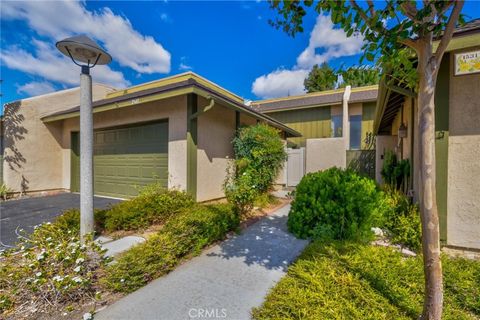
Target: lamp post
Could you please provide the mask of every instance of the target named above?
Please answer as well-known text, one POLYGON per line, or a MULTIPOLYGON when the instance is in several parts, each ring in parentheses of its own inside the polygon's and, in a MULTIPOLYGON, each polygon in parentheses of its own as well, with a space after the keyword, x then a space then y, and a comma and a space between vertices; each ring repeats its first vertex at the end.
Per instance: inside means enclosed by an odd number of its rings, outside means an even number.
POLYGON ((84 237, 94 231, 93 200, 93 124, 92 101, 92 80, 90 74, 90 69, 97 65, 108 64, 111 60, 111 56, 96 43, 85 35, 80 35, 65 39, 56 43, 57 49, 65 55, 71 58, 74 63, 81 67, 80 84, 80 237, 82 242, 86 241, 84 237))

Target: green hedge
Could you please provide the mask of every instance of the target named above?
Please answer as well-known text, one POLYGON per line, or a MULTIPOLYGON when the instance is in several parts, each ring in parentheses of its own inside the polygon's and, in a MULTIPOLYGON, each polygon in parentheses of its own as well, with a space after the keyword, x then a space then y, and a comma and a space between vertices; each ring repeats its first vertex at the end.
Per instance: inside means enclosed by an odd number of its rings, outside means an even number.
POLYGON ((158 233, 150 238, 144 243, 135 247, 118 257, 117 262, 106 269, 105 283, 109 289, 116 291, 129 292, 136 290, 152 280, 174 269, 183 258, 199 254, 204 247, 215 241, 223 239, 228 232, 237 228, 239 224, 238 216, 230 205, 223 204, 209 206, 197 205, 176 216, 172 217, 158 233))
MULTIPOLYGON (((253 317, 258 320, 317 319, 417 319, 422 312, 424 287, 423 262, 421 254, 414 258, 405 258, 398 252, 389 248, 338 242, 324 243, 317 241, 309 246, 289 269, 287 274, 268 295, 263 305, 253 311, 253 317)), ((480 262, 461 259, 454 259, 442 256, 444 276, 444 315, 443 320, 480 319, 480 262)))
POLYGON ((353 171, 348 169, 331 168, 327 170, 305 175, 297 187, 295 196, 288 219, 288 226, 290 231, 300 238, 347 239, 369 239, 372 235, 371 228, 379 219, 385 209, 381 191, 377 187, 375 182, 368 178, 360 176, 353 171))
POLYGON ((156 192, 149 192, 127 201, 121 202, 111 207, 105 214, 104 228, 108 231, 125 230, 136 230, 146 228, 151 225, 165 223, 167 219, 173 215, 177 214, 187 208, 192 207, 195 203, 194 199, 189 195, 182 191, 161 189, 156 192))
MULTIPOLYGON (((182 191, 161 189, 156 189, 149 188, 147 192, 142 193, 135 198, 118 203, 105 210, 97 210, 93 213, 97 231, 101 231, 105 230, 110 232, 120 230, 137 230, 146 228, 153 224, 163 224, 172 216, 188 208, 192 207, 195 203, 194 199, 189 195, 182 191)), ((56 219, 56 224, 62 224, 66 229, 74 228, 79 231, 80 216, 78 209, 71 209, 66 211, 56 219)))

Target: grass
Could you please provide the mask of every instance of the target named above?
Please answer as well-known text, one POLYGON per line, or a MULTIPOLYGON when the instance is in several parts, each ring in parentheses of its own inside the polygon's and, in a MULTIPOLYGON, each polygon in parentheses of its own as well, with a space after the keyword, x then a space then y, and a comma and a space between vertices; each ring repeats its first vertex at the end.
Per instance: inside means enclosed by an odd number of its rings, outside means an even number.
MULTIPOLYGON (((422 310, 424 285, 422 257, 406 258, 399 253, 389 248, 341 242, 325 243, 317 241, 307 247, 295 264, 290 267, 287 275, 271 291, 261 307, 253 310, 253 319, 411 319, 417 319, 422 310)), ((445 297, 443 319, 480 319, 480 263, 463 259, 454 259, 443 256, 443 261, 445 297)))

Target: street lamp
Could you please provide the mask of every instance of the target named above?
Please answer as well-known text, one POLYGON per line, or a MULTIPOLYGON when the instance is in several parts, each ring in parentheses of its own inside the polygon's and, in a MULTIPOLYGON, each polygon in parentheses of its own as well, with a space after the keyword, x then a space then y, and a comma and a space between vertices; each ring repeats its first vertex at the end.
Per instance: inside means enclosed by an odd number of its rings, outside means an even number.
POLYGON ((97 65, 103 65, 111 62, 111 56, 96 43, 85 35, 80 35, 65 39, 56 43, 57 49, 65 55, 71 58, 74 63, 81 67, 80 84, 80 235, 82 243, 86 235, 94 231, 93 200, 93 124, 92 101, 92 80, 90 74, 90 69, 97 65))

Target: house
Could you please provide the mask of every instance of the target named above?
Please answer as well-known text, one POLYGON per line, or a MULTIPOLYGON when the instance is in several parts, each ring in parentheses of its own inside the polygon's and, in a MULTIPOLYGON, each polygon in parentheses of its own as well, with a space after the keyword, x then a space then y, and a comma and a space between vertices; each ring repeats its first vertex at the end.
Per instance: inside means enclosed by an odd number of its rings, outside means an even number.
MULTIPOLYGON (((236 128, 242 125, 250 125, 262 122, 279 129, 283 138, 298 137, 299 133, 267 115, 255 111, 245 105, 242 98, 193 73, 190 72, 119 90, 100 84, 93 84, 94 140, 94 190, 97 195, 124 198, 136 195, 139 187, 158 181, 166 187, 188 190, 199 202, 224 197, 222 188, 228 163, 233 155, 232 141, 236 128)), ((5 145, 3 168, 4 183, 16 193, 49 193, 63 191, 79 192, 79 87, 9 103, 4 108, 5 145)))
MULTIPOLYGON (((305 168, 300 174, 322 170, 333 166, 344 167, 359 163, 360 169, 369 174, 374 175, 374 168, 368 166, 374 163, 373 139, 372 138, 374 114, 377 99, 378 85, 353 88, 343 88, 275 99, 256 101, 251 104, 253 108, 281 122, 302 134, 302 137, 292 137, 287 139, 289 147, 305 150, 304 160, 305 168)), ((295 181, 299 181, 297 175, 295 181)))
MULTIPOLYGON (((441 240, 449 250, 480 250, 480 19, 476 19, 456 29, 442 61, 438 76, 435 95, 436 192, 440 224, 441 240)), ((419 187, 416 171, 419 167, 418 148, 418 133, 415 125, 418 121, 418 108, 416 94, 401 86, 386 82, 384 77, 379 87, 378 101, 375 113, 374 132, 377 136, 376 145, 376 179, 381 182, 380 171, 383 165, 383 158, 387 150, 394 151, 399 159, 408 159, 411 165, 409 188, 412 197, 417 200, 419 187)))

